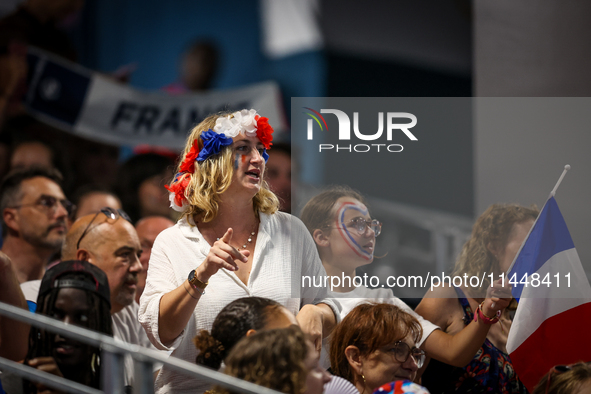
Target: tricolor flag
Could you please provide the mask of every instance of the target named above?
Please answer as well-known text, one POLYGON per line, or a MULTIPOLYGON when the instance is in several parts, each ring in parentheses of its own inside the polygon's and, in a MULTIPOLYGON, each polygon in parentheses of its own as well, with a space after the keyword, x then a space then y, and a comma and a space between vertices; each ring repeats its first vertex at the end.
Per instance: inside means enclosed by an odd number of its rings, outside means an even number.
POLYGON ((513 296, 520 302, 508 337, 507 348, 518 376, 530 391, 553 365, 568 364, 591 360, 591 289, 568 229, 553 195, 546 203, 508 273, 509 279, 513 287, 513 296))

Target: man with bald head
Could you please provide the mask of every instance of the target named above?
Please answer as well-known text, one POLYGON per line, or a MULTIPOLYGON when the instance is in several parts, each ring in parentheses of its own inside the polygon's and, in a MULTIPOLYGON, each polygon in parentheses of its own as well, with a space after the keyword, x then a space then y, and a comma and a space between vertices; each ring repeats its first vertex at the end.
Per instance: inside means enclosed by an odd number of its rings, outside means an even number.
MULTIPOLYGON (((143 269, 139 259, 142 252, 140 242, 136 231, 124 212, 110 208, 103 208, 100 212, 84 216, 78 219, 72 226, 66 237, 62 251, 62 260, 82 260, 87 261, 101 268, 106 274, 109 282, 111 301, 111 313, 113 321, 113 331, 114 337, 128 343, 153 348, 137 318, 138 312, 138 304, 134 302, 137 287, 138 275, 143 269)), ((133 385, 133 361, 128 357, 125 361, 125 371, 126 385, 133 385)))
POLYGON ((105 209, 97 213, 84 216, 78 219, 72 226, 66 237, 62 251, 62 260, 80 260, 87 261, 99 267, 107 274, 111 293, 111 313, 115 314, 132 304, 137 288, 137 276, 143 270, 139 259, 142 251, 138 236, 132 224, 120 215, 119 211, 111 209, 105 209))
POLYGON ((150 216, 139 220, 136 224, 135 228, 139 237, 142 248, 142 253, 140 257, 140 261, 143 268, 142 272, 138 276, 138 287, 136 295, 136 301, 139 305, 139 301, 145 287, 148 267, 152 248, 155 240, 159 233, 165 229, 173 226, 174 222, 168 218, 163 216, 150 216))

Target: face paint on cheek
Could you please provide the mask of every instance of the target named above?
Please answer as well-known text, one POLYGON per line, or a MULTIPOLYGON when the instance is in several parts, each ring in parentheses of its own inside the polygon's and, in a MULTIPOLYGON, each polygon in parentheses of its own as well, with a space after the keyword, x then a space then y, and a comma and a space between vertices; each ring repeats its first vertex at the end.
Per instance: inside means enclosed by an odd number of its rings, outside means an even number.
POLYGON ((246 156, 244 155, 242 155, 241 160, 243 164, 246 160, 246 156))
POLYGON ((367 260, 373 260, 373 250, 369 252, 363 248, 363 246, 358 243, 347 227, 344 220, 345 214, 348 210, 354 210, 364 215, 368 214, 367 208, 358 205, 347 201, 337 208, 337 213, 336 226, 339 230, 340 235, 351 249, 359 256, 367 260))
MULTIPOLYGON (((237 170, 238 168, 238 159, 240 155, 238 154, 239 153, 235 154, 234 166, 234 170, 237 170)), ((244 157, 243 155, 242 157, 244 157)))

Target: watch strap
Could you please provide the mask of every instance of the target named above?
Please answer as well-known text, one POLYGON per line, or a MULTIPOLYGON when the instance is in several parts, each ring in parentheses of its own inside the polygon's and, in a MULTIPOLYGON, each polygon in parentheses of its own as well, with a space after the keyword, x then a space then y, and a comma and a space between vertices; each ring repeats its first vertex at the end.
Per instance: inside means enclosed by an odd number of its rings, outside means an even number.
POLYGON ((189 275, 188 280, 190 285, 195 289, 199 289, 203 290, 207 287, 208 283, 209 282, 205 283, 203 282, 197 278, 195 270, 192 270, 189 275))

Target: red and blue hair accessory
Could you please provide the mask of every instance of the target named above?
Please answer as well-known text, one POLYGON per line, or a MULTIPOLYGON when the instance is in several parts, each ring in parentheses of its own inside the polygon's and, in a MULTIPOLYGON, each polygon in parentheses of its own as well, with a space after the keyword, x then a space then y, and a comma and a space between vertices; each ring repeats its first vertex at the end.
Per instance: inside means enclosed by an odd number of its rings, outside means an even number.
POLYGON ((257 136, 265 148, 262 155, 266 163, 269 157, 267 151, 272 144, 272 135, 274 131, 268 122, 268 118, 262 117, 253 109, 248 110, 244 109, 227 116, 218 118, 213 129, 202 132, 200 136, 204 146, 200 150, 198 138, 194 140, 192 146, 180 166, 180 172, 176 174, 173 183, 164 187, 170 192, 169 199, 172 207, 175 211, 184 212, 188 205, 185 193, 191 177, 195 170, 195 162, 200 163, 212 156, 220 153, 224 147, 233 144, 233 138, 240 134, 249 137, 257 136))

